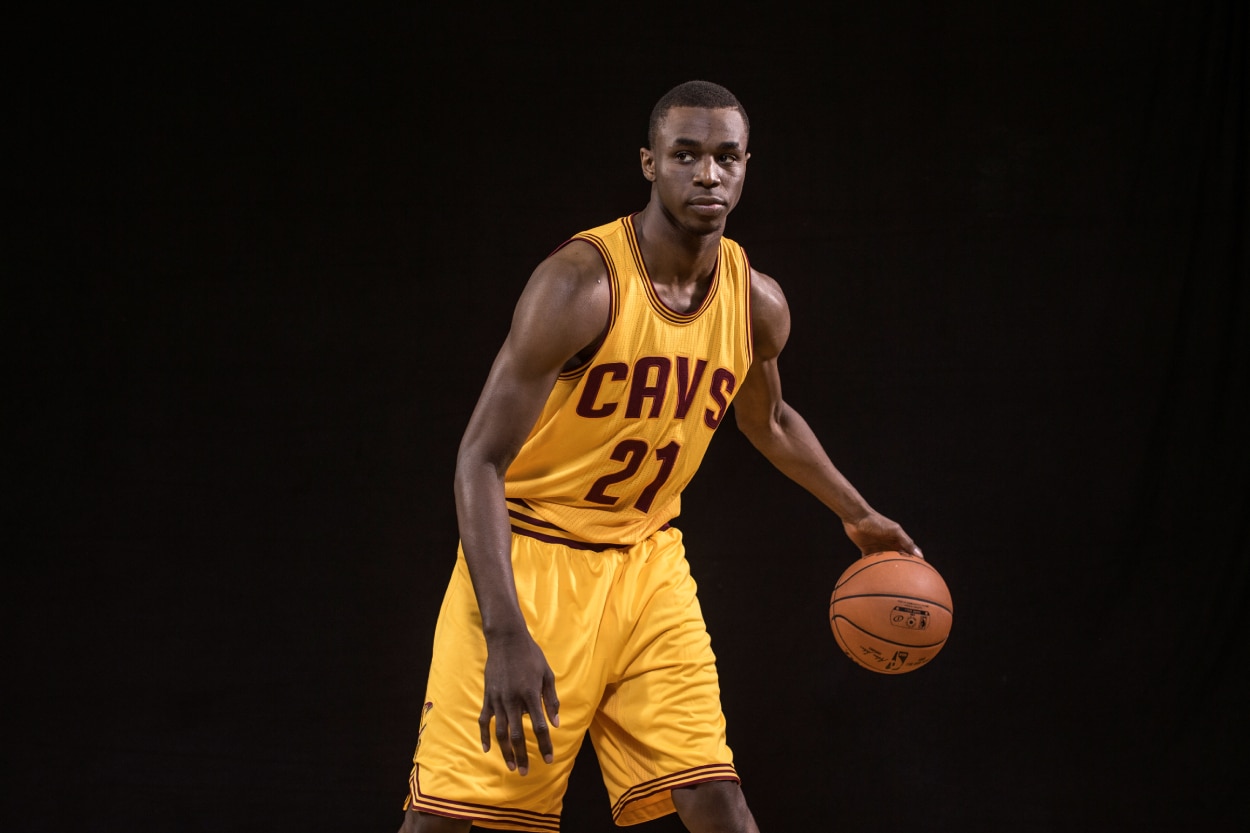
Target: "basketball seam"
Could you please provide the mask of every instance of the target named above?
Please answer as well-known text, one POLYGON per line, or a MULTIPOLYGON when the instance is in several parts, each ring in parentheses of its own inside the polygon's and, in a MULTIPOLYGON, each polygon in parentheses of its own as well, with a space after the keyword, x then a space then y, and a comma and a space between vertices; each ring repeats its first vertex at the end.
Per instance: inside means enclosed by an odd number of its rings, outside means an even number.
POLYGON ((837 603, 853 599, 866 598, 890 598, 902 601, 912 601, 932 605, 945 611, 953 616, 953 604, 949 606, 934 600, 917 597, 912 597, 888 593, 862 593, 858 594, 845 596, 837 596, 830 601, 830 607, 833 607, 837 603))
POLYGON ((870 637, 900 648, 906 648, 918 650, 944 646, 948 637, 933 643, 919 644, 913 644, 898 642, 864 628, 845 616, 836 615, 830 619, 835 628, 835 634, 841 641, 847 641, 836 628, 837 621, 842 620, 860 632, 870 637))
POLYGON ((865 570, 878 565, 899 562, 921 565, 933 572, 937 573, 936 568, 926 562, 914 558, 900 557, 898 558, 885 559, 862 565, 850 575, 845 575, 835 586, 835 590, 845 584, 865 570))

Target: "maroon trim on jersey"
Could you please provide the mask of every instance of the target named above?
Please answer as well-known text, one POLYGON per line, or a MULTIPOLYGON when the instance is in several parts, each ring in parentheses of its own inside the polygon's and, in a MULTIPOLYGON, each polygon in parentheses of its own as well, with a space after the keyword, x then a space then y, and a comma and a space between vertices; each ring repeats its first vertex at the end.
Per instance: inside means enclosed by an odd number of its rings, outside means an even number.
POLYGON ((569 370, 561 372, 558 376, 558 380, 564 382, 573 381, 579 378, 591 365, 593 361, 593 357, 584 363, 569 370))
POLYGON ((619 818, 629 804, 653 797, 658 794, 676 789, 714 781, 732 781, 740 783, 740 779, 732 764, 710 764, 666 776, 636 785, 625 791, 621 797, 612 807, 612 815, 615 820, 619 818))
MULTIPOLYGON (((562 545, 572 549, 597 552, 603 552, 614 549, 625 549, 632 545, 620 544, 598 544, 579 541, 573 539, 541 533, 537 531, 512 525, 511 532, 548 543, 562 545)), ((655 531, 664 531, 671 528, 671 523, 666 523, 655 531)))
POLYGON ((557 253, 574 241, 579 239, 583 240, 586 238, 576 235, 564 241, 552 250, 547 256, 549 258, 557 253))
POLYGON ((746 351, 748 368, 753 365, 754 339, 752 325, 752 307, 751 303, 752 293, 752 269, 749 258, 743 249, 742 254, 745 265, 744 296, 744 304, 746 328, 746 351))
POLYGON ((477 821, 488 827, 508 825, 510 829, 529 831, 536 833, 558 833, 560 826, 560 817, 556 814, 547 814, 518 809, 495 807, 440 798, 423 794, 420 789, 417 777, 417 767, 413 768, 410 778, 410 808, 452 818, 477 821))
POLYGON ((552 523, 542 520, 533 517, 517 511, 509 509, 508 514, 512 517, 531 525, 563 532, 566 532, 562 528, 552 523))
MULTIPOLYGON (((549 257, 573 242, 578 240, 589 243, 597 249, 607 271, 609 283, 609 311, 604 334, 605 339, 614 326, 620 305, 619 296, 619 278, 613 263, 608 254, 606 246, 600 238, 587 232, 582 232, 566 241, 556 248, 549 257)), ((559 381, 571 381, 580 377, 591 365, 596 356, 592 355, 582 364, 561 372, 558 376, 559 381)))
POLYGON ((614 544, 593 544, 553 535, 544 534, 534 530, 512 525, 510 529, 513 533, 545 542, 565 546, 571 549, 598 552, 604 552, 608 550, 624 548, 624 545, 614 544))
POLYGON ((691 324, 710 308, 721 284, 721 273, 724 259, 719 252, 708 291, 699 306, 693 312, 681 313, 667 306, 657 293, 645 265, 638 243, 634 222, 634 215, 630 215, 625 223, 630 250, 652 308, 664 319, 675 324, 691 324))
MULTIPOLYGON (((564 534, 551 534, 515 524, 509 525, 513 533, 545 542, 584 551, 603 552, 613 549, 622 549, 631 545, 587 542, 568 537, 570 533, 555 524, 509 507, 508 514, 522 524, 564 534)), ((531 507, 524 500, 516 498, 507 498, 506 502, 532 511, 531 507)), ((671 528, 671 524, 667 522, 655 531, 662 531, 671 528)))

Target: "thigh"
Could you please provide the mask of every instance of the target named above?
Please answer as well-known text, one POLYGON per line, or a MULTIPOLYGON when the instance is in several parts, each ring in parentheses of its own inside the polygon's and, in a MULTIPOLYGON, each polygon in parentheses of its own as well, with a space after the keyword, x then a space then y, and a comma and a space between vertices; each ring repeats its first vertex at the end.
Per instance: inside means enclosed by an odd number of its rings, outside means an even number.
POLYGON ((608 605, 614 616, 613 628, 623 634, 612 676, 590 730, 618 824, 632 824, 673 812, 672 791, 682 786, 720 780, 737 781, 726 737, 715 658, 686 560, 680 532, 671 529, 654 537, 652 550, 640 554, 617 585, 619 595, 608 605))
POLYGON ((532 765, 527 776, 508 771, 499 749, 482 752, 478 720, 482 710, 486 648, 480 615, 467 566, 460 553, 440 609, 412 773, 408 807, 426 813, 473 819, 484 825, 509 829, 556 830, 568 777, 602 691, 602 675, 592 667, 585 646, 594 640, 593 624, 601 618, 603 587, 611 584, 585 572, 603 565, 561 552, 565 548, 514 535, 513 564, 518 594, 527 623, 556 675, 556 687, 561 703, 561 727, 552 729, 554 763, 544 764, 537 750, 528 716, 524 718, 532 765))

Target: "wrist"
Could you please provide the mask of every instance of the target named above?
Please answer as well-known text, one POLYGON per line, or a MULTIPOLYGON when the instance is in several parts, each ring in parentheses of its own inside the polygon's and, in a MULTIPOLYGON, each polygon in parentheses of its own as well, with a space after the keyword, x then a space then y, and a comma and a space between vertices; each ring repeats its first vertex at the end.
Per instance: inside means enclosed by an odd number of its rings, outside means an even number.
POLYGON ((524 635, 528 637, 529 633, 527 624, 519 609, 512 613, 505 615, 483 618, 483 633, 488 643, 509 641, 524 635))
POLYGON ((848 505, 836 507, 835 511, 844 524, 853 526, 861 523, 876 512, 867 503, 860 499, 848 505))

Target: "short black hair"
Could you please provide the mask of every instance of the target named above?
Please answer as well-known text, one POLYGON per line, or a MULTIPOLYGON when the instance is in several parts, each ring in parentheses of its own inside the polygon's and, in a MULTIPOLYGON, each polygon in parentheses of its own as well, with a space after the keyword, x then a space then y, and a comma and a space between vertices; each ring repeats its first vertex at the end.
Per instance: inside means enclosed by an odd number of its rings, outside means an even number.
POLYGON ((692 80, 683 83, 669 90, 655 105, 650 116, 647 138, 648 148, 654 147, 659 125, 669 110, 675 107, 692 107, 708 109, 734 109, 740 113, 749 137, 750 122, 745 109, 733 93, 726 88, 716 83, 700 80, 692 80))

